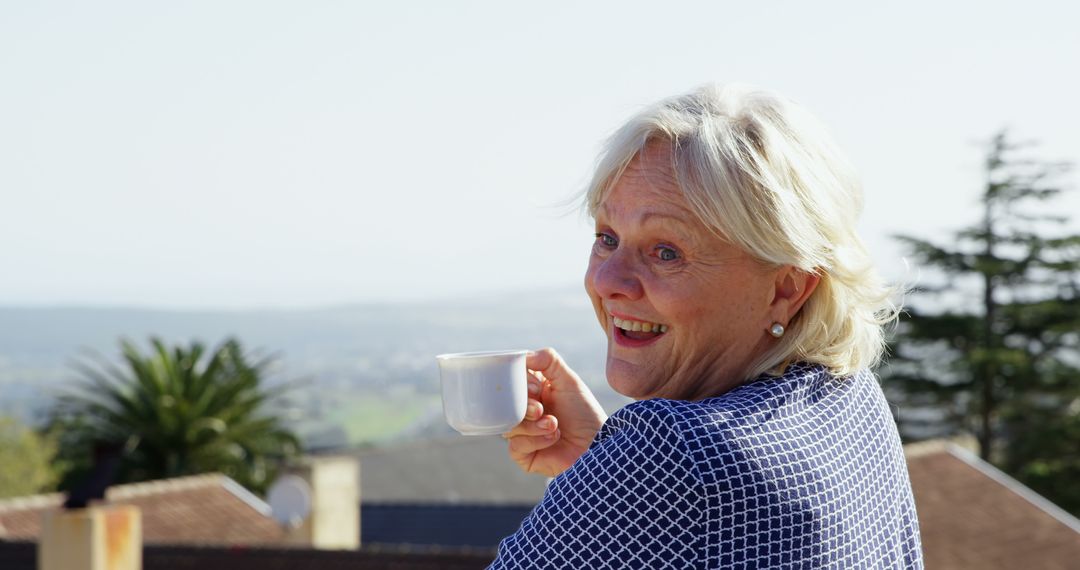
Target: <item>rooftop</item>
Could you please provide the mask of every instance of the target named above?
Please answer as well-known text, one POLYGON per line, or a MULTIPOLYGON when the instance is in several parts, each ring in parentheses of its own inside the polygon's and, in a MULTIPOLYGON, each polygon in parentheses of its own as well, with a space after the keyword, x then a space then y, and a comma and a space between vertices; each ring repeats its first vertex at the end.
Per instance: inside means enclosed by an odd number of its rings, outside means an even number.
POLYGON ((507 456, 507 441, 497 436, 456 437, 418 442, 392 447, 367 450, 358 454, 361 465, 361 497, 364 504, 393 504, 534 505, 542 498, 549 478, 522 472, 507 456))
MULTIPOLYGON (((152 544, 258 545, 280 543, 284 536, 283 529, 269 516, 271 507, 231 479, 221 474, 206 474, 151 482, 122 485, 109 488, 106 497, 110 503, 138 506, 142 513, 144 542, 152 544)), ((63 494, 54 493, 20 498, 0 500, 0 540, 33 540, 39 537, 43 512, 60 508, 64 501, 63 494)))
POLYGON ((995 570, 999 569, 1036 568, 1045 570, 1073 569, 1080 558, 1080 521, 965 449, 953 444, 934 441, 909 445, 905 448, 920 524, 926 568, 937 568, 995 570))

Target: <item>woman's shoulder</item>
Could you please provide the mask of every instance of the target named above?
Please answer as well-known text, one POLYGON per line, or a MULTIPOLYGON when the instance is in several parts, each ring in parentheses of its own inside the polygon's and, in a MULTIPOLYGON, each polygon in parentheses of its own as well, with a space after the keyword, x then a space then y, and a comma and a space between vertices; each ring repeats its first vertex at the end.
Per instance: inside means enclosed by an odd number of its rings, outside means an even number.
POLYGON ((846 404, 852 401, 872 402, 882 398, 873 374, 866 370, 847 377, 836 377, 820 364, 797 363, 789 366, 781 376, 762 376, 719 396, 697 401, 654 399, 632 402, 612 415, 601 432, 602 436, 626 430, 640 431, 654 438, 679 439, 689 442, 690 450, 707 439, 714 445, 719 440, 761 436, 775 430, 788 430, 802 423, 816 424, 826 420, 839 410, 855 408, 846 404))
POLYGON ((835 377, 822 365, 811 363, 796 363, 791 365, 779 376, 764 375, 743 384, 721 395, 697 401, 677 400, 658 398, 634 402, 620 409, 613 417, 622 415, 629 419, 664 417, 691 421, 703 415, 709 416, 711 423, 728 414, 742 414, 759 409, 769 409, 836 392, 842 392, 873 377, 868 371, 862 371, 850 377, 835 377))
POLYGON ((692 411, 686 405, 694 403, 665 399, 650 399, 630 403, 612 414, 603 425, 596 440, 601 441, 621 432, 632 432, 646 438, 666 440, 677 438, 684 420, 681 418, 692 411))

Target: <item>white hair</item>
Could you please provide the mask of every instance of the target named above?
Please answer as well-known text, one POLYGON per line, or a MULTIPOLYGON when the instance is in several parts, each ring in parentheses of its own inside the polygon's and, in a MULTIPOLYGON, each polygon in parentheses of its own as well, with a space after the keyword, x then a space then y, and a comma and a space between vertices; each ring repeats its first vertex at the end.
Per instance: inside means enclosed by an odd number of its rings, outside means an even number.
POLYGON ((820 276, 819 285, 787 327, 786 335, 744 372, 744 380, 766 373, 779 374, 793 361, 821 363, 839 377, 878 364, 885 349, 884 326, 895 321, 899 308, 892 300, 895 292, 880 279, 855 228, 862 206, 862 191, 857 176, 822 125, 798 105, 774 93, 742 85, 707 85, 680 96, 666 99, 635 116, 609 139, 584 198, 592 216, 633 158, 651 141, 666 141, 671 147, 673 168, 679 186, 692 210, 706 227, 763 262, 774 266, 789 265, 820 276))

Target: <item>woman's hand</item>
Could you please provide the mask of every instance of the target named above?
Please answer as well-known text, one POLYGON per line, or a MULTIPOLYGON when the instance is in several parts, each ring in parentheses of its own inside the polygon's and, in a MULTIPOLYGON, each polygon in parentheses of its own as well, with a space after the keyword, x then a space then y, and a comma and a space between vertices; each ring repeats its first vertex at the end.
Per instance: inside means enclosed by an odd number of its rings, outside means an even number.
POLYGON ((585 452, 595 437, 607 416, 591 392, 578 375, 571 370, 553 349, 548 348, 528 354, 525 364, 529 370, 529 399, 525 420, 503 436, 509 440, 509 452, 512 459, 526 472, 555 476, 563 472, 585 452))

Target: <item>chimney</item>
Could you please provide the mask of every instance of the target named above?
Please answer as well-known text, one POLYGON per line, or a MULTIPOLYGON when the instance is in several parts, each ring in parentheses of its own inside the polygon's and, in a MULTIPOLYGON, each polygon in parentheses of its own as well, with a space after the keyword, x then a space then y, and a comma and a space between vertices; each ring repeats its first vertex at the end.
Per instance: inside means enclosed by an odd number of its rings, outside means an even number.
MULTIPOLYGON (((360 546, 360 471, 358 458, 349 456, 327 456, 323 457, 307 457, 290 466, 279 481, 286 482, 290 489, 296 489, 295 478, 302 479, 307 487, 306 491, 309 495, 310 511, 303 517, 296 517, 286 527, 288 531, 286 542, 293 545, 302 545, 320 549, 357 550, 360 546)), ((278 520, 289 520, 287 515, 278 520)), ((271 501, 272 508, 278 507, 271 501)))
POLYGON ((142 533, 140 512, 137 507, 122 505, 106 505, 77 509, 56 510, 45 514, 38 546, 38 570, 142 570, 142 533))

